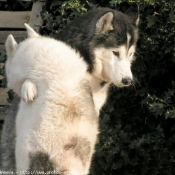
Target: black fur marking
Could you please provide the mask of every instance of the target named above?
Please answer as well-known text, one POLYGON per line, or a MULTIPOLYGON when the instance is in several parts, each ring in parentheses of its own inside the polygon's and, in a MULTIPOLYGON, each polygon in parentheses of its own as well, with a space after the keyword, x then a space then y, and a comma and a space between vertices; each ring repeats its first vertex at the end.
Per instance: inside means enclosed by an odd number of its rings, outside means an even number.
POLYGON ((133 30, 130 25, 130 27, 129 27, 128 25, 127 32, 128 33, 129 33, 131 37, 129 43, 129 48, 136 43, 136 40, 133 36, 135 35, 133 30))
POLYGON ((30 157, 30 164, 28 172, 29 171, 39 171, 45 173, 47 173, 49 171, 54 171, 54 164, 50 159, 48 154, 41 152, 39 152, 35 154, 31 154, 30 157))
POLYGON ((88 162, 90 151, 90 142, 85 138, 80 137, 76 136, 75 136, 71 138, 69 142, 70 143, 67 143, 64 147, 65 150, 72 150, 72 151, 76 157, 77 157, 82 161, 83 165, 86 165, 87 160, 88 162))

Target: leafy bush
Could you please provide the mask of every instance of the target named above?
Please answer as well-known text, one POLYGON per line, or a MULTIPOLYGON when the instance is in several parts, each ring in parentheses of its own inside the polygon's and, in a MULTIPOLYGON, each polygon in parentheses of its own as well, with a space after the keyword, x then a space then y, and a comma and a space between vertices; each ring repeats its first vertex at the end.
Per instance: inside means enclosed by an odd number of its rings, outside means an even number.
POLYGON ((140 7, 140 37, 138 43, 137 58, 133 65, 132 70, 135 77, 135 84, 129 88, 120 89, 112 86, 110 90, 110 96, 108 102, 101 112, 100 129, 100 134, 91 170, 91 175, 105 175, 103 174, 114 175, 118 174, 125 175, 173 175, 175 171, 175 151, 174 147, 175 143, 175 45, 175 4, 174 0, 167 1, 163 0, 162 1, 148 0, 143 1, 137 0, 113 0, 109 1, 103 0, 98 1, 94 0, 90 1, 84 0, 69 0, 65 1, 55 0, 47 1, 46 5, 43 9, 42 14, 44 21, 44 25, 42 28, 41 33, 45 35, 53 36, 61 31, 65 25, 77 17, 86 12, 90 9, 100 7, 98 6, 108 7, 120 10, 124 12, 133 3, 138 3, 140 7))
POLYGON ((0 10, 16 11, 22 11, 31 10, 32 6, 33 3, 29 1, 27 2, 23 1, 13 0, 14 1, 6 0, 8 1, 4 1, 0 2, 0 10))

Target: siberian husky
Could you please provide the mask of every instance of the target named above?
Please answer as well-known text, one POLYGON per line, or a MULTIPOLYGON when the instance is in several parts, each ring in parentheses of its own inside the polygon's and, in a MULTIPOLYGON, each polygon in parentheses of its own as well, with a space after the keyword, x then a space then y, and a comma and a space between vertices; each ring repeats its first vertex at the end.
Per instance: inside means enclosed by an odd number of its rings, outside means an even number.
POLYGON ((137 42, 138 36, 138 25, 139 21, 138 6, 133 6, 124 14, 118 11, 107 8, 100 8, 90 11, 68 25, 56 38, 65 42, 73 48, 75 48, 85 60, 88 66, 87 76, 89 80, 92 90, 94 103, 95 103, 96 110, 99 114, 101 108, 104 104, 106 102, 109 85, 112 83, 118 87, 129 86, 132 82, 133 78, 131 70, 131 65, 133 60, 137 42))
MULTIPOLYGON (((86 76, 91 86, 93 99, 97 113, 99 113, 101 108, 105 104, 107 97, 109 87, 111 83, 119 87, 129 86, 132 82, 133 77, 131 71, 131 65, 133 60, 137 42, 138 36, 138 30, 139 16, 137 7, 133 6, 128 10, 125 14, 116 10, 111 9, 107 8, 101 8, 95 9, 81 16, 71 23, 61 32, 55 38, 63 41, 79 52, 81 56, 85 61, 88 67, 88 72, 87 70, 86 76)), ((9 169, 15 171, 14 163, 14 159, 10 159, 10 157, 14 157, 14 144, 15 140, 10 140, 11 136, 15 137, 14 131, 15 123, 16 112, 18 108, 19 101, 19 97, 16 96, 12 105, 7 114, 3 128, 2 137, 2 168, 6 170, 9 169)))
POLYGON ((27 29, 29 38, 18 45, 15 41, 12 35, 9 35, 6 42, 7 59, 6 66, 6 71, 9 88, 14 90, 24 100, 21 100, 16 120, 16 145, 15 149, 16 161, 16 165, 18 174, 25 174, 28 172, 37 172, 50 174, 52 173, 72 175, 84 175, 88 173, 93 152, 98 132, 98 117, 94 107, 89 83, 85 78, 87 66, 81 57, 71 48, 64 43, 56 40, 38 35, 35 31, 26 24, 25 25, 27 29))

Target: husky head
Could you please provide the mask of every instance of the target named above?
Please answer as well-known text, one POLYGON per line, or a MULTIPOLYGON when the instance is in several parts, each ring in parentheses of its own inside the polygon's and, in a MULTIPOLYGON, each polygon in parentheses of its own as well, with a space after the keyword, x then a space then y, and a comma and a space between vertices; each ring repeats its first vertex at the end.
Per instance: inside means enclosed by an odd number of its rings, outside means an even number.
POLYGON ((92 10, 81 16, 71 23, 67 25, 63 31, 59 33, 60 34, 54 37, 61 40, 76 49, 85 60, 88 65, 88 71, 91 75, 96 77, 102 82, 111 82, 118 86, 128 86, 132 80, 131 65, 134 55, 137 40, 138 36, 138 29, 137 31, 139 21, 138 6, 133 6, 124 14, 116 10, 111 9, 107 8, 99 8, 92 10))
MULTIPOLYGON (((6 75, 8 82, 7 86, 11 89, 13 87, 11 87, 9 82, 10 80, 10 70, 12 69, 11 64, 11 63, 16 52, 19 47, 20 47, 17 43, 12 35, 10 34, 7 38, 6 42, 5 43, 5 47, 7 56, 7 60, 5 65, 6 75)), ((25 24, 24 24, 26 28, 28 36, 28 38, 40 37, 40 35, 35 32, 29 25, 25 24)))
MULTIPOLYGON (((5 43, 5 47, 7 55, 7 60, 11 60, 14 56, 18 47, 18 45, 13 36, 10 34, 7 38, 6 42, 5 43)), ((33 30, 29 25, 25 23, 24 25, 25 25, 27 31, 28 37, 29 38, 40 37, 40 35, 33 30)))
POLYGON ((127 86, 131 84, 133 78, 131 70, 131 64, 134 58, 135 49, 138 36, 137 32, 137 28, 139 20, 138 14, 138 10, 135 12, 131 12, 129 9, 126 14, 116 11, 110 11, 106 13, 97 21, 95 30, 96 34, 93 39, 92 45, 94 48, 94 64, 95 62, 93 74, 98 78, 106 82, 111 82, 120 87, 127 86))

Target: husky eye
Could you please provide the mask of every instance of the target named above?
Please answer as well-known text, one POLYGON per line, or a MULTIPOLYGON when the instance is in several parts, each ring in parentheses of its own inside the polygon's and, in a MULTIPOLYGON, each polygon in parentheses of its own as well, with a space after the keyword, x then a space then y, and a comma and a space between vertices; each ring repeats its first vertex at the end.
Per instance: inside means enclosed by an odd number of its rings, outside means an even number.
POLYGON ((113 51, 113 54, 118 57, 119 57, 119 52, 115 51, 113 51))
POLYGON ((134 52, 130 53, 129 57, 130 57, 134 56, 134 52))
POLYGON ((110 34, 113 33, 114 30, 110 30, 106 33, 110 34))
POLYGON ((129 56, 129 57, 133 56, 134 53, 132 52, 129 56))

